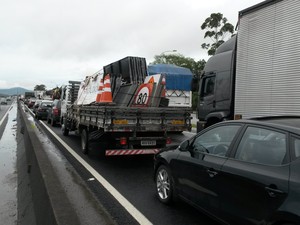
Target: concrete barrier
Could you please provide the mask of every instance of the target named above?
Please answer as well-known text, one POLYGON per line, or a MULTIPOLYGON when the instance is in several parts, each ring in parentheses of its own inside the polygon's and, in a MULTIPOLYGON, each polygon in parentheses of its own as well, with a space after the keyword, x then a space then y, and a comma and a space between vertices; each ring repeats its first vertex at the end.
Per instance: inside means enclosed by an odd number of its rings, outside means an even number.
POLYGON ((51 225, 55 224, 60 225, 75 225, 80 224, 79 219, 66 195, 59 182, 59 180, 47 156, 39 139, 38 139, 34 130, 35 129, 33 121, 28 120, 28 114, 25 113, 19 104, 19 110, 18 110, 20 125, 20 131, 23 135, 27 167, 22 169, 27 171, 31 187, 32 198, 36 224, 51 225))

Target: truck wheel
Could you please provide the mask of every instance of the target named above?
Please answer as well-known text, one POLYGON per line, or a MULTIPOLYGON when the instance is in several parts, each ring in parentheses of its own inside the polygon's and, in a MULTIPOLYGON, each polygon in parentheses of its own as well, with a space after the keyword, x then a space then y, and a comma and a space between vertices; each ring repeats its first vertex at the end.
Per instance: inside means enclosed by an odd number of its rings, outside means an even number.
POLYGON ((53 118, 51 120, 51 125, 53 128, 56 124, 53 118))
POLYGON ((88 146, 89 148, 88 137, 88 133, 86 129, 83 129, 81 133, 81 147, 82 151, 84 154, 88 154, 88 149, 89 151, 88 146))
POLYGON ((63 124, 61 129, 64 136, 68 136, 69 132, 69 131, 64 124, 63 124))

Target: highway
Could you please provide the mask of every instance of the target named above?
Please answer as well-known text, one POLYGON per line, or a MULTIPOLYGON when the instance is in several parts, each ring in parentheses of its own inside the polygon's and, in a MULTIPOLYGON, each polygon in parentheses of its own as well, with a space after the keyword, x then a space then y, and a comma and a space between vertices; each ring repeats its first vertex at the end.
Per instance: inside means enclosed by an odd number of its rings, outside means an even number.
MULTIPOLYGON (((155 195, 155 185, 153 179, 153 155, 139 156, 121 156, 105 157, 101 156, 99 149, 102 148, 97 143, 93 143, 89 155, 82 154, 80 148, 80 137, 71 132, 69 136, 65 137, 61 133, 60 127, 52 127, 44 121, 39 121, 40 126, 46 128, 45 131, 50 138, 59 148, 68 160, 74 167, 79 175, 86 181, 88 186, 113 218, 117 224, 170 224, 174 225, 191 224, 215 224, 215 221, 186 204, 180 201, 171 206, 166 206, 159 202, 155 195)), ((178 143, 194 134, 187 131, 182 134, 172 135, 173 142, 178 143)))

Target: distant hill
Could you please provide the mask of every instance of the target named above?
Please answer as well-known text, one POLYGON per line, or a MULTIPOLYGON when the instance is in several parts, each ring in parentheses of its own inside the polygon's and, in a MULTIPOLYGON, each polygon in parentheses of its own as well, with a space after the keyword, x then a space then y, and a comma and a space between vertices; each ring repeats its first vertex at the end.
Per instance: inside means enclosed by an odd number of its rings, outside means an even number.
POLYGON ((31 91, 33 90, 29 90, 21 87, 13 87, 15 88, 5 89, 0 89, 0 96, 18 95, 24 95, 25 92, 31 91))

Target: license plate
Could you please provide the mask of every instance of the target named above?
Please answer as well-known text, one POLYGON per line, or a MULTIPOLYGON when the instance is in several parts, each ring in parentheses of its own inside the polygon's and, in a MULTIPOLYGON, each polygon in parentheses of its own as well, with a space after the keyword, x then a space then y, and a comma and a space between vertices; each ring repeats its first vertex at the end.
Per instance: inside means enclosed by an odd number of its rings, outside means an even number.
POLYGON ((122 120, 113 120, 113 123, 116 124, 128 124, 128 121, 124 119, 122 120))
POLYGON ((155 146, 156 144, 156 140, 142 140, 141 142, 141 146, 155 146))
POLYGON ((175 125, 184 125, 184 120, 172 120, 172 124, 175 125))

